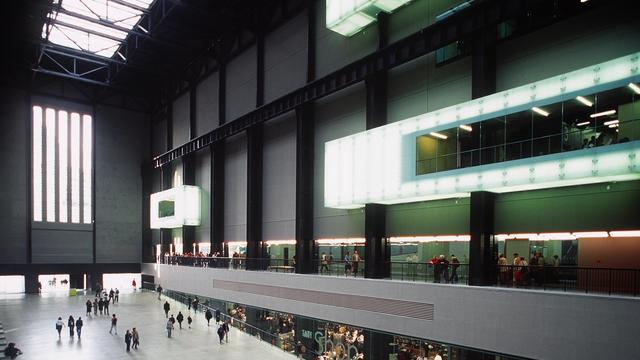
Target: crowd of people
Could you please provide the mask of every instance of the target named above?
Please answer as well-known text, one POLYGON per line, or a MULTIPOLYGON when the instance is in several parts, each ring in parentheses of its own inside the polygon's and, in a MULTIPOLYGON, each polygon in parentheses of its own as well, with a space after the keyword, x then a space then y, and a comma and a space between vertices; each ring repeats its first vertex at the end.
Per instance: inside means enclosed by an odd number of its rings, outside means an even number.
POLYGON ((499 275, 498 279, 499 285, 511 285, 515 287, 523 286, 536 285, 540 286, 543 282, 551 280, 552 282, 558 280, 560 263, 560 259, 558 255, 554 255, 550 263, 547 263, 541 252, 534 252, 532 256, 529 260, 517 253, 514 253, 511 264, 504 254, 500 254, 498 260, 499 275))

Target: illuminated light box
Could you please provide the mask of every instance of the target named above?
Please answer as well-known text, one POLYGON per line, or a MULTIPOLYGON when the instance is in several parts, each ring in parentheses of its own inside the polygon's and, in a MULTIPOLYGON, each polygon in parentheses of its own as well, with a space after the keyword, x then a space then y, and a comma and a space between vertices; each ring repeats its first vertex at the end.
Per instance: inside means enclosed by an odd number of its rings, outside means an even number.
POLYGON ((623 57, 442 109, 325 143, 324 206, 333 208, 350 209, 361 207, 368 203, 392 204, 469 196, 470 192, 483 190, 497 192, 508 192, 612 181, 640 179, 640 140, 631 142, 484 165, 420 175, 416 175, 416 138, 492 118, 547 105, 576 97, 625 86, 640 81, 639 64, 639 52, 623 57))
POLYGON ((150 226, 152 229, 171 228, 179 228, 183 226, 196 226, 200 225, 201 218, 200 199, 200 188, 196 186, 181 185, 158 193, 151 194, 150 199, 150 226))
POLYGON ((326 0, 326 27, 331 30, 346 36, 351 36, 355 34, 371 23, 375 21, 377 13, 381 11, 391 12, 410 1, 411 0, 326 0))

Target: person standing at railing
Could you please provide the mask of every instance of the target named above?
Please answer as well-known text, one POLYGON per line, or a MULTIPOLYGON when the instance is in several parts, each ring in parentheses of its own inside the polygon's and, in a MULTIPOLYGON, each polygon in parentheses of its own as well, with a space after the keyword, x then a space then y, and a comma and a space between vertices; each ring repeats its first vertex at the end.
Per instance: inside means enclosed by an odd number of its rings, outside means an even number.
POLYGON ((345 276, 346 276, 350 275, 352 266, 351 265, 351 257, 349 251, 347 251, 344 258, 344 268, 345 276))
POLYGON ((521 276, 521 280, 522 284, 527 285, 529 285, 530 281, 530 277, 529 264, 525 258, 524 257, 520 257, 521 271, 522 275, 521 276))
POLYGON ((360 257, 357 249, 355 249, 352 258, 352 266, 353 276, 356 277, 358 273, 358 269, 360 260, 360 257))
POLYGON ((321 265, 320 272, 322 275, 323 271, 325 271, 329 272, 328 265, 328 255, 327 257, 326 253, 322 252, 321 257, 321 265))
POLYGON ((521 262, 520 257, 518 253, 514 253, 513 256, 514 256, 512 265, 513 265, 512 269, 513 275, 513 285, 514 287, 518 286, 521 282, 522 273, 521 272, 521 262))
POLYGON ((439 266, 441 273, 441 277, 444 283, 448 283, 449 277, 449 262, 446 258, 442 253, 439 257, 439 266))
POLYGON ((498 261, 499 271, 499 281, 500 285, 506 285, 508 282, 509 273, 508 262, 505 255, 500 253, 498 261))
POLYGON ((451 273, 450 282, 453 283, 457 283, 458 281, 458 277, 457 270, 460 264, 460 263, 457 257, 453 254, 452 253, 450 262, 451 266, 451 273))
POLYGON ((440 273, 441 275, 439 264, 439 260, 438 258, 435 254, 431 260, 430 260, 428 264, 430 264, 433 268, 434 279, 434 283, 440 283, 440 273))

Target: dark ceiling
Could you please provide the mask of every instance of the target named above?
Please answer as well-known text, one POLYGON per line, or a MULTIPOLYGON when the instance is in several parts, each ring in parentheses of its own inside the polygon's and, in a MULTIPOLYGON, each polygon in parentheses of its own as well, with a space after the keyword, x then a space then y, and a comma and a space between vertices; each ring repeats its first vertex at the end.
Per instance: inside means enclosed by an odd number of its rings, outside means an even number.
POLYGON ((148 35, 138 31, 131 31, 121 49, 127 54, 125 62, 116 56, 108 59, 54 45, 44 45, 41 36, 42 28, 53 5, 53 0, 16 0, 2 12, 1 24, 4 47, 0 83, 15 87, 28 87, 40 78, 63 78, 80 81, 90 85, 148 97, 157 97, 159 92, 178 83, 193 80, 201 74, 206 67, 229 58, 281 23, 306 8, 313 0, 156 0, 139 22, 150 30, 148 35), (73 69, 76 71, 71 74, 62 68, 73 69))

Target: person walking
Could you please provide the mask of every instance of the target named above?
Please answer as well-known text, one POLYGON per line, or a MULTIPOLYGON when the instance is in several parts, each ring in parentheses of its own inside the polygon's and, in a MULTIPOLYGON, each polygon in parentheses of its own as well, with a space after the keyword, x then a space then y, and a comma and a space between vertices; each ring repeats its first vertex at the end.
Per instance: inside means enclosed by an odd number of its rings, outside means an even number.
POLYGON ((104 309, 105 315, 110 315, 109 310, 110 301, 107 299, 106 298, 103 302, 104 309))
POLYGON ((182 329, 181 325, 183 320, 184 320, 184 317, 180 310, 176 318, 177 322, 178 321, 180 331, 182 329))
POLYGON ((220 322, 221 318, 221 313, 219 309, 216 309, 215 314, 216 324, 218 324, 220 322))
POLYGON ((191 297, 188 297, 187 302, 189 312, 191 309, 191 305, 192 301, 191 297))
POLYGON ((168 318, 166 325, 166 329, 168 334, 168 338, 171 338, 171 333, 173 329, 173 323, 170 318, 169 320, 168 318))
POLYGON ((132 285, 134 292, 134 294, 137 290, 137 284, 134 278, 132 281, 132 285))
POLYGON ((108 302, 112 302, 116 301, 114 299, 115 293, 113 289, 110 289, 109 294, 109 298, 108 302))
POLYGON ((189 329, 191 329, 191 325, 193 320, 190 315, 188 315, 187 320, 189 329))
POLYGON ((88 299, 85 305, 86 305, 86 316, 90 316, 91 314, 92 304, 91 300, 88 299))
POLYGON ((116 287, 115 292, 114 299, 114 303, 120 302, 119 301, 119 293, 120 293, 118 289, 116 287))
POLYGON ((211 318, 212 318, 212 314, 210 310, 211 309, 207 309, 205 312, 205 317, 207 321, 207 326, 209 326, 211 318))
POLYGON ((220 325, 217 331, 217 333, 219 337, 220 344, 223 344, 223 340, 225 335, 224 324, 220 325))
POLYGON ((132 345, 133 349, 138 349, 139 343, 139 334, 136 328, 134 327, 132 330, 132 345))
POLYGON ((194 312, 195 313, 197 312, 199 303, 199 300, 197 296, 195 296, 195 300, 194 298, 192 305, 194 312))
POLYGON ((111 320, 111 327, 109 333, 111 334, 115 329, 115 335, 117 335, 117 324, 118 318, 117 320, 116 314, 113 314, 111 320))
POLYGON ((104 306, 104 302, 102 298, 101 297, 98 301, 98 306, 100 313, 101 316, 103 313, 104 306))
POLYGON ((80 340, 81 336, 81 332, 83 325, 83 321, 80 316, 78 318, 75 323, 77 335, 78 335, 78 339, 80 340))
POLYGON ((70 337, 74 337, 74 330, 75 322, 74 318, 70 315, 68 319, 67 325, 69 329, 70 333, 70 337))
POLYGON ((227 343, 229 342, 228 337, 229 332, 230 330, 229 325, 229 321, 227 320, 228 321, 224 321, 223 326, 224 331, 225 339, 227 343))
POLYGON ((165 301, 163 308, 164 308, 165 316, 167 318, 168 318, 168 314, 170 310, 170 304, 167 302, 169 301, 165 301))
POLYGON ((131 332, 127 329, 125 334, 124 339, 126 346, 126 351, 129 352, 130 350, 132 338, 132 336, 131 332))
POLYGON ((161 286, 162 285, 158 285, 157 289, 156 289, 158 297, 156 298, 159 300, 161 300, 161 296, 163 289, 161 286))
POLYGON ((93 302, 93 310, 94 316, 97 316, 98 308, 98 300, 96 297, 93 302))
POLYGON ((62 329, 64 326, 64 322, 63 322, 61 317, 59 317, 56 323, 56 329, 58 333, 59 337, 59 340, 61 337, 61 333, 62 329))

